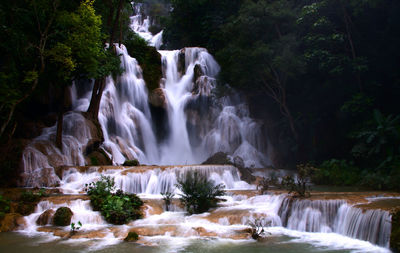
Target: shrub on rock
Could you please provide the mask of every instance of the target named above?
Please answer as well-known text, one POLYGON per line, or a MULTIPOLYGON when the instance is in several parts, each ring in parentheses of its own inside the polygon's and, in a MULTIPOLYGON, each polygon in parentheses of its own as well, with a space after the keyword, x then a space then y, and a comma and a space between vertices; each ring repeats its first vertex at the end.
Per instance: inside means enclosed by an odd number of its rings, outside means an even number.
POLYGON ((207 212, 210 208, 215 207, 220 200, 222 200, 217 197, 224 195, 225 193, 223 184, 215 185, 213 181, 195 171, 196 172, 188 172, 184 178, 179 178, 176 186, 182 191, 180 200, 185 206, 187 210, 190 214, 197 213, 207 212))

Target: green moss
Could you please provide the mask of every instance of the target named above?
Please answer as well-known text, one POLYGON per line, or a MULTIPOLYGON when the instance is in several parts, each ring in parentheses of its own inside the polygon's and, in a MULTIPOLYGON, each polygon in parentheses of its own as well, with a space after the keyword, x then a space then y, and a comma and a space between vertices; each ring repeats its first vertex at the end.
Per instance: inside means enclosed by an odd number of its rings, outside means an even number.
POLYGON ((390 248, 395 252, 400 252, 400 209, 398 209, 393 212, 392 213, 392 225, 390 241, 390 248))
POLYGON ((53 224, 56 226, 66 226, 70 225, 72 216, 73 214, 71 210, 67 207, 59 207, 54 215, 53 222, 53 224))
POLYGON ((129 232, 125 239, 124 240, 124 241, 129 242, 137 241, 139 239, 139 235, 135 232, 129 232))

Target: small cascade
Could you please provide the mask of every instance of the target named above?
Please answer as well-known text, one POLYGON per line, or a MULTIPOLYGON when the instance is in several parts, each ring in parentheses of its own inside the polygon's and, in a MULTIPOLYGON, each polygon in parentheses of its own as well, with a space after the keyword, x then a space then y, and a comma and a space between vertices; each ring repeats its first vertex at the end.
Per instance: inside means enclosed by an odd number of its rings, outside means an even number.
POLYGON ((155 166, 151 168, 141 167, 130 169, 119 170, 115 169, 105 170, 100 170, 100 168, 92 167, 88 169, 86 173, 73 168, 68 169, 64 171, 60 185, 64 193, 78 193, 82 191, 87 183, 99 180, 101 174, 114 177, 117 188, 127 192, 139 194, 154 195, 159 195, 164 192, 172 192, 179 193, 175 186, 179 178, 184 179, 188 172, 195 171, 204 176, 214 181, 215 184, 223 184, 229 190, 233 190, 254 189, 255 187, 240 180, 239 170, 233 166, 225 165, 202 165, 200 166, 183 166, 159 167, 155 166))
POLYGON ((293 230, 308 232, 336 233, 358 239, 367 241, 385 247, 389 247, 389 242, 391 227, 391 218, 389 212, 381 210, 363 210, 352 206, 348 204, 343 200, 294 200, 290 198, 285 198, 279 211, 279 216, 281 217, 283 226, 293 230))
POLYGON ((143 38, 149 43, 149 45, 153 46, 157 49, 161 48, 162 42, 162 36, 163 30, 158 33, 154 35, 149 31, 150 26, 154 24, 154 20, 152 23, 151 17, 144 14, 144 8, 143 3, 133 3, 133 7, 135 15, 131 17, 130 16, 131 22, 130 28, 135 32, 141 36, 143 38))
MULTIPOLYGON (((25 217, 26 224, 25 228, 25 232, 35 232, 38 226, 37 226, 36 222, 41 214, 48 210, 52 210, 55 212, 58 208, 68 206, 71 210, 73 214, 71 221, 76 224, 79 220, 87 228, 105 225, 106 223, 102 217, 99 212, 93 211, 90 204, 90 200, 84 200, 79 199, 71 201, 64 203, 56 204, 47 200, 39 202, 36 207, 34 213, 30 214, 31 215, 25 217)), ((69 227, 65 228, 69 230, 69 227)))

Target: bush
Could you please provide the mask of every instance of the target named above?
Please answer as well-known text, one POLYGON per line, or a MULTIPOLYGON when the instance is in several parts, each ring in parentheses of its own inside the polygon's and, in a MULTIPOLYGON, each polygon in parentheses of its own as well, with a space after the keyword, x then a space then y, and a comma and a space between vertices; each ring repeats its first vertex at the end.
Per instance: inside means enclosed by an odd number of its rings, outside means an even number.
POLYGON ((139 166, 140 164, 138 160, 136 159, 132 159, 134 160, 126 160, 123 164, 123 166, 139 166))
POLYGON ((20 197, 20 201, 25 202, 35 202, 39 201, 40 197, 41 199, 41 194, 36 194, 30 191, 26 191, 22 192, 20 197))
POLYGON ((6 199, 1 195, 0 196, 0 219, 2 219, 5 215, 7 213, 10 211, 10 201, 9 201, 6 199))
POLYGON ((120 225, 142 217, 140 209, 144 202, 135 194, 131 194, 125 193, 121 190, 119 190, 114 193, 115 189, 115 183, 114 179, 108 176, 101 176, 101 179, 99 181, 88 184, 85 189, 90 198, 93 209, 101 212, 107 222, 120 225))
POLYGON ((359 183, 361 178, 360 175, 361 175, 360 170, 351 163, 344 160, 331 159, 323 162, 318 169, 315 169, 313 174, 311 178, 314 183, 324 185, 335 185, 346 186, 355 185, 359 183))
POLYGON ((65 226, 70 225, 73 212, 67 207, 61 207, 57 209, 55 214, 54 215, 53 220, 53 224, 56 226, 65 226))
POLYGON ((191 214, 196 213, 200 213, 208 211, 210 208, 215 207, 220 200, 220 199, 216 197, 224 195, 225 193, 223 184, 221 184, 214 186, 214 182, 212 180, 208 180, 205 176, 201 176, 198 172, 188 172, 184 178, 179 178, 176 186, 182 191, 180 200, 185 206, 187 211, 191 214))
POLYGON ((283 177, 281 183, 283 188, 284 188, 289 191, 289 194, 294 193, 295 198, 296 197, 309 197, 310 195, 310 176, 315 169, 315 168, 308 164, 304 165, 302 164, 298 165, 297 164, 298 174, 298 175, 296 179, 292 176, 291 175, 283 177))

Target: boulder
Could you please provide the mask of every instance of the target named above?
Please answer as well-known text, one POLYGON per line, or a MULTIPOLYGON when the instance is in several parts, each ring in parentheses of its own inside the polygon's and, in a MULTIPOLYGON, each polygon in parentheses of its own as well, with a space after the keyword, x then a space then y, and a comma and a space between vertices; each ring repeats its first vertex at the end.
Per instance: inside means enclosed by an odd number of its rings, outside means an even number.
POLYGON ((244 163, 242 158, 238 156, 234 157, 233 162, 230 159, 226 153, 222 152, 218 152, 211 156, 205 161, 201 164, 207 164, 228 165, 232 165, 238 168, 239 171, 241 175, 241 180, 245 181, 250 184, 256 180, 256 178, 252 175, 252 171, 248 168, 245 167, 244 163))
POLYGON ((182 75, 184 75, 186 70, 186 62, 185 51, 186 51, 184 47, 183 49, 181 49, 178 55, 178 72, 182 75))
POLYGON ((70 225, 73 213, 70 208, 66 207, 61 207, 56 210, 56 211, 53 218, 53 225, 58 226, 66 226, 70 225))
POLYGON ((199 77, 204 75, 204 73, 200 64, 196 64, 194 68, 194 72, 193 81, 195 84, 196 82, 197 81, 199 77))
POLYGON ((149 95, 149 103, 155 107, 160 107, 164 109, 168 108, 167 107, 167 102, 165 94, 163 89, 161 88, 157 88, 153 90, 152 90, 149 95))
POLYGON ((232 164, 232 163, 229 158, 227 154, 223 152, 217 152, 211 156, 205 161, 201 164, 218 165, 223 165, 232 164))
POLYGON ((102 149, 98 149, 98 150, 91 152, 86 158, 86 163, 89 165, 95 166, 102 165, 112 165, 112 161, 108 156, 102 149))
POLYGON ((1 222, 0 227, 0 232, 7 232, 16 230, 19 226, 21 226, 25 225, 25 221, 22 215, 18 213, 9 213, 5 215, 1 222))
POLYGON ((134 160, 125 160, 125 163, 124 161, 123 166, 139 166, 140 164, 138 160, 136 159, 132 159, 134 160))
POLYGON ((38 219, 36 220, 36 224, 40 226, 43 226, 48 224, 52 224, 53 222, 53 217, 55 213, 55 211, 51 209, 48 209, 40 215, 38 219))
POLYGON ((139 238, 138 234, 135 232, 129 232, 127 236, 125 237, 124 241, 129 242, 133 242, 138 240, 139 238))

